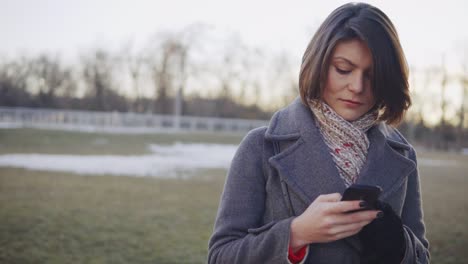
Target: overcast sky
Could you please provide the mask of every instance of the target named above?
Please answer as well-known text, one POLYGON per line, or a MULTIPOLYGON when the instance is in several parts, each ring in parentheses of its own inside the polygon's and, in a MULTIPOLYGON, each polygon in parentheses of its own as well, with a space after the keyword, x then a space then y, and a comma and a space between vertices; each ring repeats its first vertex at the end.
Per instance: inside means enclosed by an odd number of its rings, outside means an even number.
MULTIPOLYGON (((349 1, 327 0, 295 0, 285 1, 263 0, 149 0, 0 0, 0 34, 1 38, 0 57, 14 58, 20 55, 33 55, 44 52, 59 55, 67 61, 75 61, 89 49, 100 48, 113 52, 119 51, 131 39, 135 49, 146 44, 156 32, 167 31, 179 31, 192 24, 198 23, 209 25, 209 36, 221 39, 235 32, 250 46, 290 55, 298 68, 303 53, 316 28, 334 9, 349 1)), ((422 0, 393 0, 379 1, 367 1, 376 6, 387 14, 396 26, 401 42, 414 76, 428 67, 441 67, 443 54, 450 74, 460 74, 462 62, 468 63, 468 0, 446 0, 442 1, 422 0)), ((440 98, 440 81, 433 80, 428 87, 422 83, 424 78, 416 77, 417 82, 414 86, 425 97, 415 98, 421 102, 425 102, 423 110, 430 113, 433 122, 439 118, 441 112, 434 109, 435 98, 440 98)), ((461 101, 461 87, 457 79, 452 78, 447 90, 449 106, 455 106, 448 110, 450 116, 454 116, 461 101)), ((210 42, 205 40, 203 48, 210 50, 210 42)))
MULTIPOLYGON (((10 57, 23 53, 34 54, 41 52, 57 53, 70 58, 78 55, 81 50, 97 46, 112 49, 122 46, 125 41, 132 39, 137 43, 146 42, 153 33, 163 30, 176 30, 197 22, 213 25, 213 30, 220 33, 231 31, 238 31, 243 40, 250 44, 275 50, 285 50, 290 54, 301 56, 315 28, 333 9, 348 1, 317 1, 307 0, 293 1, 239 0, 169 0, 165 1, 121 0, 0 0, 0 35, 2 39, 0 46, 0 54, 10 57)), ((468 45, 468 14, 468 1, 458 0, 432 1, 386 0, 388 1, 366 1, 382 9, 393 21, 399 32, 401 41, 411 65, 421 66, 440 63, 442 54, 446 54, 448 63, 459 63, 460 57, 457 52, 468 45)))

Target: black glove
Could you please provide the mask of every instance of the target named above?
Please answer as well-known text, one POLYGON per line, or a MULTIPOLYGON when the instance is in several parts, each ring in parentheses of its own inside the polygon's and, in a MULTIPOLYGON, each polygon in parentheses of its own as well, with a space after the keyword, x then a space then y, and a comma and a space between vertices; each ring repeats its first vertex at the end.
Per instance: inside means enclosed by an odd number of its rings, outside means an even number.
POLYGON ((400 218, 393 210, 390 205, 384 202, 378 201, 376 207, 377 210, 383 211, 383 217, 374 220, 360 231, 359 236, 363 247, 363 251, 361 257, 361 263, 366 264, 400 264, 405 254, 406 245, 403 226, 400 218))

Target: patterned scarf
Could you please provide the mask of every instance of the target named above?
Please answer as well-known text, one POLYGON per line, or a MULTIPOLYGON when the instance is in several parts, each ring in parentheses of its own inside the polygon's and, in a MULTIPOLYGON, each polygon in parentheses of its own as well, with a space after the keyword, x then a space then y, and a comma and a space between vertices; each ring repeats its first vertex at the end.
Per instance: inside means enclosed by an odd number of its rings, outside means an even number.
POLYGON ((320 100, 309 100, 309 106, 316 118, 316 122, 319 128, 327 146, 328 146, 334 162, 342 179, 347 187, 356 182, 358 176, 366 160, 369 146, 369 141, 366 134, 367 130, 371 128, 377 121, 378 111, 368 112, 358 119, 351 122, 347 121, 340 116, 329 106, 324 102, 320 100))

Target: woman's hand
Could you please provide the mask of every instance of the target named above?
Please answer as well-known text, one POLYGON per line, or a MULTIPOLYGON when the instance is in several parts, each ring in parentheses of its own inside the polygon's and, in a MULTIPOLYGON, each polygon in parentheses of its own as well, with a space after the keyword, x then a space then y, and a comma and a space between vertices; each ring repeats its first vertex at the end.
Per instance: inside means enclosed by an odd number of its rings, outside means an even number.
POLYGON ((295 251, 308 244, 313 243, 317 243, 330 242, 351 236, 357 233, 366 225, 376 218, 380 211, 374 210, 368 210, 350 213, 345 213, 347 212, 360 209, 366 206, 365 201, 340 201, 341 196, 338 192, 332 194, 322 195, 318 196, 302 214, 294 219, 291 224, 290 247, 295 251))

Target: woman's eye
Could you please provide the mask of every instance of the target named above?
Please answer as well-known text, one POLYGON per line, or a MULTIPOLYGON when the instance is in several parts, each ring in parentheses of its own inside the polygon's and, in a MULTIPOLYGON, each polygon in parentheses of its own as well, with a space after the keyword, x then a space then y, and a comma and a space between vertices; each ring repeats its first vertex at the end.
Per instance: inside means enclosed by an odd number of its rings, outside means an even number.
POLYGON ((347 70, 341 69, 337 67, 335 67, 336 71, 340 74, 345 75, 350 73, 351 71, 352 70, 347 70))

